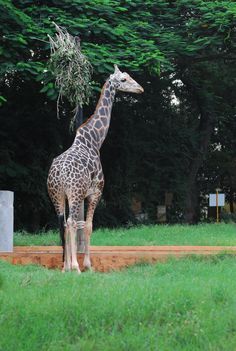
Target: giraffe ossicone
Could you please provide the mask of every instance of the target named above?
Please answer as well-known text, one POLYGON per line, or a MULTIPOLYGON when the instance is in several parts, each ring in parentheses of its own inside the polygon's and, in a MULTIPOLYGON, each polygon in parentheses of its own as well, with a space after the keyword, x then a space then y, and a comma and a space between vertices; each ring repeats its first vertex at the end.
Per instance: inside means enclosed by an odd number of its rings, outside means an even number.
POLYGON ((84 226, 85 242, 85 253, 83 265, 86 269, 91 269, 90 252, 90 237, 92 233, 92 227, 94 212, 101 196, 104 185, 104 178, 100 158, 100 149, 106 137, 110 123, 112 106, 115 98, 116 91, 139 93, 144 91, 140 85, 125 72, 121 72, 115 64, 115 70, 106 81, 102 89, 101 94, 94 113, 88 120, 77 129, 76 135, 73 143, 71 147, 53 160, 49 173, 47 183, 49 195, 54 205, 59 220, 60 232, 63 250, 63 271, 68 271, 75 270, 80 274, 80 270, 77 258, 77 230, 84 226), (85 224, 80 221, 79 214, 80 207, 85 198, 88 203, 85 224), (68 220, 64 218, 66 200, 68 203, 69 211, 68 220))

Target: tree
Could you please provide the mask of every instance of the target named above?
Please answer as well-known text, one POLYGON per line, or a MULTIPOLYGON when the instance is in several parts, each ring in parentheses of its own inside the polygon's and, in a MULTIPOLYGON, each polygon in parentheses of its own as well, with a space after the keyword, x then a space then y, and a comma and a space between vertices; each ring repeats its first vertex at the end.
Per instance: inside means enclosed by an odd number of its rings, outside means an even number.
POLYGON ((20 227, 38 222, 34 229, 46 224, 51 215, 44 185, 50 160, 70 144, 72 137, 67 135, 68 120, 65 116, 71 108, 64 104, 61 111, 61 120, 57 121, 55 111, 55 101, 57 94, 47 63, 49 52, 47 34, 54 35, 53 21, 66 28, 73 35, 79 35, 82 40, 82 48, 94 66, 94 94, 90 105, 85 109, 85 117, 92 112, 98 96, 97 91, 116 63, 135 76, 145 88, 145 94, 138 99, 131 97, 123 103, 123 97, 118 96, 113 115, 112 126, 102 152, 107 183, 102 204, 109 214, 100 223, 118 224, 125 223, 130 218, 129 205, 131 195, 138 191, 150 212, 154 214, 156 205, 162 203, 165 190, 174 192, 175 218, 181 218, 184 207, 186 221, 193 222, 199 219, 199 195, 204 186, 204 175, 208 173, 207 161, 215 151, 212 142, 219 137, 219 143, 226 146, 229 159, 234 157, 229 151, 233 144, 230 134, 224 132, 227 123, 234 124, 233 96, 235 88, 232 81, 235 57, 235 26, 236 6, 234 1, 159 0, 155 3, 150 0, 123 1, 113 0, 104 2, 98 1, 36 1, 27 0, 13 1, 1 1, 0 30, 2 34, 0 67, 2 112, 1 117, 1 188, 9 187, 16 191, 17 207, 23 210, 17 221, 20 227), (33 220, 35 213, 40 213, 41 219, 33 220))
POLYGON ((160 35, 160 48, 165 47, 173 52, 173 65, 175 65, 175 72, 174 79, 178 78, 182 81, 191 95, 193 110, 197 113, 198 123, 195 123, 195 129, 194 138, 197 142, 190 161, 188 178, 186 182, 186 196, 185 217, 187 222, 196 222, 199 218, 199 192, 197 182, 197 177, 209 150, 211 138, 217 123, 217 114, 224 95, 225 88, 230 80, 224 79, 223 72, 227 66, 227 73, 231 75, 234 70, 235 52, 235 24, 236 8, 235 3, 228 1, 221 2, 217 1, 175 1, 169 3, 169 10, 160 16, 160 20, 164 18, 165 24, 163 21, 164 40, 161 32, 157 35, 160 35), (223 86, 221 90, 217 88, 219 80, 223 86))

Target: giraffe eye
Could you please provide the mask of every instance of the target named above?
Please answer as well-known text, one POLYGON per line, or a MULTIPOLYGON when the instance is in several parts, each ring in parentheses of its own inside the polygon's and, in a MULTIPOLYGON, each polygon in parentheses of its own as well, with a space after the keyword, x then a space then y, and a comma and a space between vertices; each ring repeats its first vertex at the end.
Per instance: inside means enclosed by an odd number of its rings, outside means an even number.
POLYGON ((120 80, 122 81, 120 82, 125 82, 126 80, 126 78, 124 78, 120 80))

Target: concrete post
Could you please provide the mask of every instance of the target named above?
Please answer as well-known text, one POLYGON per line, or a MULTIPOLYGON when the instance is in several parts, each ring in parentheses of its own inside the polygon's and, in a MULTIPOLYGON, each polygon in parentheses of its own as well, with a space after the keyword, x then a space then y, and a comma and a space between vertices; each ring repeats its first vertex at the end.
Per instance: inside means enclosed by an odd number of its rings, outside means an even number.
POLYGON ((13 252, 13 209, 14 193, 10 191, 0 191, 0 252, 13 252))
MULTIPOLYGON (((84 253, 85 251, 85 243, 84 230, 82 229, 78 229, 77 234, 77 247, 78 247, 77 251, 80 253, 84 253)), ((79 216, 79 221, 84 221, 84 200, 81 205, 79 216)))

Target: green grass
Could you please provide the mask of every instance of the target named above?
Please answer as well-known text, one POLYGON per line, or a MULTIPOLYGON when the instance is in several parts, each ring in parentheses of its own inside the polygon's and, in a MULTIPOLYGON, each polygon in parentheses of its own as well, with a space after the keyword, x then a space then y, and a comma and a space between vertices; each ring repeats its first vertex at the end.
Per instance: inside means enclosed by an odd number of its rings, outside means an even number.
POLYGON ((12 266, 4 262, 0 262, 0 351, 7 351, 81 351, 147 351, 236 351, 236 258, 224 255, 207 258, 188 258, 180 260, 172 260, 152 266, 139 265, 122 272, 116 272, 108 274, 86 273, 78 276, 74 273, 63 274, 58 271, 48 270, 35 266, 12 266))
MULTIPOLYGON (((221 223, 219 224, 201 224, 193 226, 185 225, 161 225, 147 226, 133 227, 130 229, 100 229, 94 232, 92 236, 91 244, 100 246, 105 245, 131 246, 148 245, 210 245, 215 246, 219 245, 226 246, 236 245, 236 224, 229 224, 221 223)), ((59 236, 57 232, 50 231, 50 232, 37 235, 31 235, 23 233, 16 233, 14 239, 14 245, 60 245, 59 236)))

